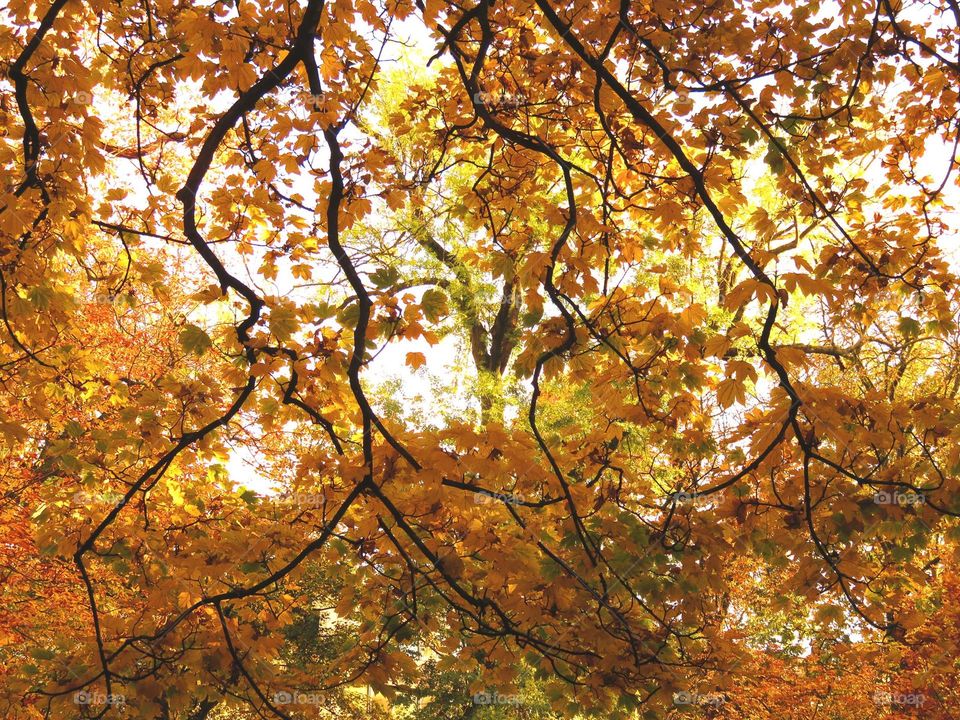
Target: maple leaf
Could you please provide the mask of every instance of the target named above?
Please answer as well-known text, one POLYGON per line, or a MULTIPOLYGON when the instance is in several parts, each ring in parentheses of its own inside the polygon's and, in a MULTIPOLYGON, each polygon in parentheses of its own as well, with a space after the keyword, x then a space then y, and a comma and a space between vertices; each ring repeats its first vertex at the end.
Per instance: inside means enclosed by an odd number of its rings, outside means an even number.
POLYGON ((408 352, 406 355, 405 363, 415 370, 426 364, 427 360, 426 356, 422 353, 418 352, 408 352))

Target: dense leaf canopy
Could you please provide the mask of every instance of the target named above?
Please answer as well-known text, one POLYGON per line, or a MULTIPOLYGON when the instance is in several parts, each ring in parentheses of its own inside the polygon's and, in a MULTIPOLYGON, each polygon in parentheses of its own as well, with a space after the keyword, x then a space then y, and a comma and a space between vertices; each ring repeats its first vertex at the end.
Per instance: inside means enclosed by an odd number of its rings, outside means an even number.
POLYGON ((957 284, 960 7, 955 0, 667 0, 575 1, 221 0, 7 0, 0 9, 0 578, 0 712, 5 717, 191 719, 390 717, 832 718, 957 717, 959 660, 960 289, 957 284))

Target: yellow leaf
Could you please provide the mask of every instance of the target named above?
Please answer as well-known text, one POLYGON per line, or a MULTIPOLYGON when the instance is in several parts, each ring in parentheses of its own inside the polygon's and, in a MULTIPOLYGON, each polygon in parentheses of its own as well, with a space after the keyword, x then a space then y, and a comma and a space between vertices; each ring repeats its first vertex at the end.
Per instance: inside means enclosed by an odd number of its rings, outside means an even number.
POLYGON ((680 286, 671 278, 667 276, 661 276, 659 279, 659 289, 661 294, 670 294, 678 290, 680 286))
POLYGON ((720 382, 717 387, 717 400, 721 407, 725 408, 729 407, 735 402, 743 402, 746 396, 745 387, 742 381, 734 378, 730 378, 720 382))
POLYGON ((18 442, 22 442, 26 440, 28 436, 27 431, 19 425, 12 423, 0 422, 0 432, 8 444, 12 446, 18 442))
POLYGON ((707 356, 719 357, 723 357, 731 346, 731 339, 721 335, 717 335, 708 339, 704 344, 704 351, 707 356))
POLYGON ((184 496, 179 486, 173 483, 167 483, 167 489, 175 506, 184 506, 184 496))

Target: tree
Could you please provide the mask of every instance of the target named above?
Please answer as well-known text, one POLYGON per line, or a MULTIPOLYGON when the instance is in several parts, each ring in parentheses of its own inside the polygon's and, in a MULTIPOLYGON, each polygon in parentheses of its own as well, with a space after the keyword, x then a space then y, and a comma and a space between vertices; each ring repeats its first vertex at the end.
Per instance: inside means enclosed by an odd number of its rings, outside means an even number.
POLYGON ((932 622, 954 629, 945 598, 954 593, 960 460, 958 286, 955 272, 960 15, 955 2, 716 3, 438 2, 173 3, 168 0, 54 3, 11 2, 2 14, 0 256, 3 610, 0 626, 4 710, 12 717, 278 718, 402 714, 430 699, 474 716, 772 716, 887 716, 948 707, 956 643, 938 652, 932 622), (429 404, 410 398, 417 377, 433 382, 429 404), (441 372, 459 354, 470 384, 441 372))

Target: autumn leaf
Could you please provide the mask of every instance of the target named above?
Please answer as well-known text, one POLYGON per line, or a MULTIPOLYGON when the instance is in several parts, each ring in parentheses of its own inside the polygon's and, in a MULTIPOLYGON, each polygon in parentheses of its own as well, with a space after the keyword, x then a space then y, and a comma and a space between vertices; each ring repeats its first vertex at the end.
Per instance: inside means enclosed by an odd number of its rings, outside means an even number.
POLYGON ((0 167, 0 678, 0 706, 10 718, 188 720, 263 716, 441 720, 453 717, 585 717, 883 720, 894 716, 954 719, 960 634, 960 433, 958 221, 960 190, 951 162, 960 118, 955 4, 717 1, 712 3, 418 2, 66 3, 10 3, 0 15, 0 167))
POLYGON ((406 355, 405 364, 415 370, 418 369, 425 364, 427 360, 425 354, 418 352, 408 352, 406 355))
POLYGON ((420 304, 426 319, 434 323, 439 322, 448 312, 447 297, 441 290, 435 289, 429 289, 423 293, 420 304))
POLYGON ((196 325, 188 324, 179 332, 179 340, 182 347, 186 352, 201 355, 211 347, 212 343, 210 338, 204 330, 196 325))

